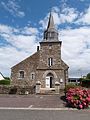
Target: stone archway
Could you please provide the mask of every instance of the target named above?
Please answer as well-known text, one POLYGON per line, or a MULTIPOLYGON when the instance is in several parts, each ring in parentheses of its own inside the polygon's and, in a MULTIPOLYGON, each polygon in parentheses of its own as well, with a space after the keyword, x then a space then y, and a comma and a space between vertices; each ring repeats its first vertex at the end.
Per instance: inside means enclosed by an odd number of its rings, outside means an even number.
POLYGON ((45 79, 45 88, 53 88, 55 85, 55 80, 57 77, 56 73, 54 71, 50 70, 46 71, 43 75, 44 81, 45 79))
POLYGON ((48 73, 46 77, 46 83, 45 81, 46 85, 45 84, 46 88, 52 88, 53 87, 53 83, 54 77, 52 73, 48 73))

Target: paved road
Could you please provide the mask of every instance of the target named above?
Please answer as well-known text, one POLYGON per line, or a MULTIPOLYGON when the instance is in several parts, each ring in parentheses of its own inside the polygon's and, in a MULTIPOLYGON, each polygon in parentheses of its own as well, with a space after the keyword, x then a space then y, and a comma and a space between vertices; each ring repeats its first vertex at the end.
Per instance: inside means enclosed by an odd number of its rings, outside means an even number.
POLYGON ((81 111, 83 110, 73 110, 75 111, 71 110, 67 111, 63 110, 57 111, 52 111, 48 110, 50 111, 46 110, 48 111, 38 110, 0 110, 0 120, 90 120, 90 111, 85 110, 81 111))
POLYGON ((35 108, 63 108, 64 106, 64 101, 60 99, 60 95, 0 95, 0 107, 17 107, 22 108, 22 107, 26 108, 30 107, 35 108))

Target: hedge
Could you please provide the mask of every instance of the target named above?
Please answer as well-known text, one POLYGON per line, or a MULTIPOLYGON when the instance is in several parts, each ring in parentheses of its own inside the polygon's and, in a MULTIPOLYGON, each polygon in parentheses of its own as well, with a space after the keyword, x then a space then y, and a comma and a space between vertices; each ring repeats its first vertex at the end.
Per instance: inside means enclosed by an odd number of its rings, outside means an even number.
POLYGON ((4 80, 0 80, 0 85, 10 85, 10 80, 6 79, 4 80))
POLYGON ((81 86, 84 87, 90 88, 90 79, 82 79, 84 78, 80 79, 81 86))

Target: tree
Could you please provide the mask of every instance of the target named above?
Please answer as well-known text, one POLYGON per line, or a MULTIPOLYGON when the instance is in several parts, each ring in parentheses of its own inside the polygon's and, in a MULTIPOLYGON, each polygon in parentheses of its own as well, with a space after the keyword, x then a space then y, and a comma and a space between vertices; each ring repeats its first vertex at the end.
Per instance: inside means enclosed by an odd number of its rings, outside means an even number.
POLYGON ((88 79, 90 79, 90 73, 88 73, 86 77, 88 79))

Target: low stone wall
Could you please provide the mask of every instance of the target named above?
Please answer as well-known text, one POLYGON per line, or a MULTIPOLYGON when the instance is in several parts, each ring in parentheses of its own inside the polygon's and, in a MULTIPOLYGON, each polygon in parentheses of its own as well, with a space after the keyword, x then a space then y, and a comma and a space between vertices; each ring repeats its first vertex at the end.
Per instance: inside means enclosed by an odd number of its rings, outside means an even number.
POLYGON ((33 86, 14 86, 8 85, 10 86, 4 85, 0 85, 0 94, 31 94, 35 93, 35 87, 33 86))
POLYGON ((8 94, 11 88, 10 86, 2 85, 0 85, 0 94, 8 94))

